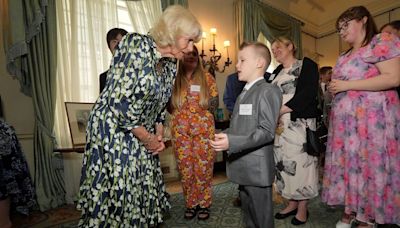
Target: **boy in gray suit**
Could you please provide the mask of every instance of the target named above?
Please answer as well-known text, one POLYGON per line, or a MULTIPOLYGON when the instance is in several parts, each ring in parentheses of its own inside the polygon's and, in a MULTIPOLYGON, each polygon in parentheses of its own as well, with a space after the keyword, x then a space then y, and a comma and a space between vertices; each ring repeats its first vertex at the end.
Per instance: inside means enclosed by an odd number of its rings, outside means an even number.
POLYGON ((211 141, 212 147, 217 151, 223 151, 227 150, 228 157, 227 166, 227 173, 229 180, 243 186, 240 192, 246 227, 255 228, 274 228, 272 192, 272 184, 274 180, 274 171, 273 142, 274 136, 282 101, 282 95, 279 88, 266 82, 263 77, 263 75, 270 63, 271 57, 269 49, 263 44, 258 42, 251 43, 243 43, 240 47, 236 66, 240 80, 246 82, 245 87, 235 103, 229 128, 223 133, 215 134, 215 141, 211 141))

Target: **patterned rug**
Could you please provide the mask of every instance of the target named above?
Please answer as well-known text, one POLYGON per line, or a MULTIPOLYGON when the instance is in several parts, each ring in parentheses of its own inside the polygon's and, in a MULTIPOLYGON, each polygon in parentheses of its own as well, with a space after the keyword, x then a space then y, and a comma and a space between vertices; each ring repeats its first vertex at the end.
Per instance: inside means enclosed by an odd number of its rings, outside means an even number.
MULTIPOLYGON (((237 185, 230 182, 226 182, 213 186, 213 204, 211 208, 211 215, 209 219, 205 221, 200 221, 196 219, 190 220, 183 219, 184 209, 184 201, 182 193, 171 194, 170 201, 172 207, 162 228, 240 228, 245 227, 243 222, 241 209, 232 205, 232 202, 238 194, 237 185)), ((22 227, 43 228, 47 227, 58 228, 64 228, 77 227, 80 212, 76 210, 74 205, 68 205, 48 212, 40 213, 34 213, 28 217, 19 217, 13 219, 14 227, 22 227)), ((317 197, 309 202, 309 215, 308 223, 299 227, 306 228, 328 228, 335 227, 335 224, 341 216, 341 208, 330 208, 320 202, 320 198, 317 197)), ((283 220, 275 220, 275 228, 282 228, 297 227, 290 224, 291 217, 283 220)), ((278 197, 274 197, 274 211, 278 213, 284 206, 283 202, 278 197)), ((387 225, 378 227, 393 228, 399 228, 395 225, 387 225)))
MULTIPOLYGON (((241 209, 233 206, 232 201, 238 196, 238 186, 230 182, 226 182, 224 183, 213 186, 213 204, 210 209, 211 211, 210 218, 205 221, 200 221, 196 219, 190 220, 185 220, 183 217, 185 209, 183 195, 179 193, 171 195, 170 201, 172 206, 169 216, 166 220, 164 227, 169 228, 240 228, 245 227, 243 221, 241 209)), ((320 202, 320 197, 313 198, 315 199, 310 200, 308 208, 310 214, 307 223, 297 227, 306 228, 334 228, 337 221, 341 218, 342 212, 342 208, 331 208, 320 202)), ((283 220, 275 220, 275 228, 293 228, 297 226, 290 225, 291 217, 283 220)), ((274 196, 274 213, 278 212, 285 207, 285 205, 279 196, 274 196)), ((379 225, 378 228, 399 228, 399 226, 393 225, 379 225)))
MULTIPOLYGON (((167 228, 229 228, 236 228, 245 227, 243 221, 241 209, 232 205, 232 202, 238 194, 237 185, 230 182, 226 182, 213 187, 213 204, 211 208, 211 215, 209 219, 205 221, 200 221, 196 219, 190 220, 186 220, 183 218, 184 210, 184 200, 182 194, 172 194, 170 200, 172 207, 169 218, 165 222, 167 228)), ((301 226, 303 228, 325 228, 334 227, 334 225, 341 215, 341 210, 329 208, 320 202, 319 197, 318 197, 310 201, 309 208, 310 216, 307 223, 301 226)), ((291 218, 283 220, 275 220, 275 227, 278 228, 295 227, 290 224, 291 218)), ((277 212, 281 210, 285 205, 281 202, 274 204, 274 211, 277 212)))

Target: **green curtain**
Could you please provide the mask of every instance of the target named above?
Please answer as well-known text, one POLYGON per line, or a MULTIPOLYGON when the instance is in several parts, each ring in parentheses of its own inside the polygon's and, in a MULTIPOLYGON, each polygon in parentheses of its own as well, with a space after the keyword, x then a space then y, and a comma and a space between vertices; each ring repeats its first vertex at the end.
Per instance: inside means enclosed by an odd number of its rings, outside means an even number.
POLYGON ((23 2, 18 0, 17 1, 9 0, 4 0, 2 3, 2 8, 9 10, 2 10, 2 17, 3 35, 4 49, 6 53, 6 64, 7 70, 9 74, 15 76, 19 80, 20 84, 20 89, 26 96, 31 96, 31 82, 29 77, 27 73, 27 59, 22 57, 28 54, 28 49, 27 44, 25 38, 25 22, 24 18, 22 14, 23 10, 23 2))
POLYGON ((261 32, 270 42, 276 37, 283 36, 290 38, 294 42, 298 49, 296 53, 298 58, 302 58, 301 35, 301 27, 302 23, 296 19, 264 3, 254 0, 237 0, 234 4, 234 14, 237 38, 239 46, 244 41, 256 41, 261 32))
POLYGON ((65 203, 65 196, 64 183, 62 175, 62 161, 54 155, 53 151, 55 143, 53 134, 54 116, 56 92, 55 80, 56 80, 57 40, 55 0, 9 0, 8 11, 9 18, 6 35, 7 39, 8 49, 6 49, 9 73, 13 75, 16 73, 20 80, 20 84, 23 91, 29 91, 32 97, 35 116, 34 141, 34 147, 35 173, 34 179, 38 203, 41 211, 60 206, 65 203))
POLYGON ((185 7, 186 8, 188 8, 188 0, 161 0, 162 8, 163 12, 168 6, 172 5, 179 4, 185 7))

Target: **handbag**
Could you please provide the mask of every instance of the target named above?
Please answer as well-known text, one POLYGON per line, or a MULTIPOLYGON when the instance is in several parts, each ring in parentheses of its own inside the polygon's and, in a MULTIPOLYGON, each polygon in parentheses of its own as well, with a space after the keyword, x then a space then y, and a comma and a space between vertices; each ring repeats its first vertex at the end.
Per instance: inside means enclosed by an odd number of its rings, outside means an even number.
POLYGON ((323 144, 317 134, 317 132, 312 130, 306 124, 306 147, 305 149, 308 155, 314 156, 318 157, 320 154, 322 150, 323 144))

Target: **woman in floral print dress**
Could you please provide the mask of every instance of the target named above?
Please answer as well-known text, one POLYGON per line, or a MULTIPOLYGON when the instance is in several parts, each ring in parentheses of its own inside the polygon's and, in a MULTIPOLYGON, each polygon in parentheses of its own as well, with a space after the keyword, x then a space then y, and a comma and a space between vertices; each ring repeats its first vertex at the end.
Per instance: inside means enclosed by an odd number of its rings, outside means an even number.
POLYGON ((181 59, 185 53, 193 51, 193 42, 200 40, 201 27, 196 18, 187 10, 180 6, 171 6, 165 10, 160 19, 150 31, 149 36, 136 34, 127 34, 120 43, 113 58, 106 82, 106 86, 98 99, 91 112, 87 129, 86 145, 83 163, 80 192, 78 207, 82 212, 79 226, 84 227, 154 227, 163 221, 163 214, 169 207, 165 192, 158 154, 165 148, 162 138, 164 113, 165 105, 169 99, 174 81, 176 70, 176 62, 173 58, 181 59))
POLYGON ((213 168, 215 153, 210 145, 209 140, 213 138, 215 130, 213 114, 218 105, 218 93, 215 79, 211 74, 204 72, 197 48, 194 47, 193 52, 186 54, 180 64, 171 102, 173 111, 171 120, 172 122, 173 142, 179 171, 181 175, 181 179, 186 205, 185 218, 190 219, 194 218, 198 208, 199 210, 198 219, 208 219, 209 215, 208 209, 212 202, 212 187, 213 168))
POLYGON ((400 84, 400 42, 398 38, 388 33, 377 34, 377 30, 373 19, 367 9, 361 5, 347 10, 338 18, 336 25, 342 39, 352 47, 340 56, 334 69, 329 89, 334 95, 332 105, 324 174, 322 200, 331 205, 345 205, 344 214, 341 220, 335 226, 341 228, 351 227, 351 220, 355 217, 359 222, 358 227, 372 227, 372 222, 380 224, 400 223, 400 107, 399 98, 394 88, 400 84))
POLYGON ((289 201, 287 205, 283 210, 275 214, 275 219, 285 219, 292 215, 295 215, 290 222, 294 225, 300 225, 306 223, 308 218, 308 201, 318 195, 318 180, 317 157, 309 155, 304 149, 304 145, 306 142, 306 128, 315 129, 316 125, 316 117, 318 116, 317 103, 318 84, 319 76, 317 64, 309 58, 297 59, 295 56, 297 49, 293 41, 285 37, 279 37, 271 43, 271 47, 273 55, 280 64, 274 71, 269 78, 272 84, 276 84, 281 90, 283 97, 283 102, 280 112, 279 123, 276 131, 274 145, 274 155, 276 167, 276 177, 275 184, 277 192, 289 201))

